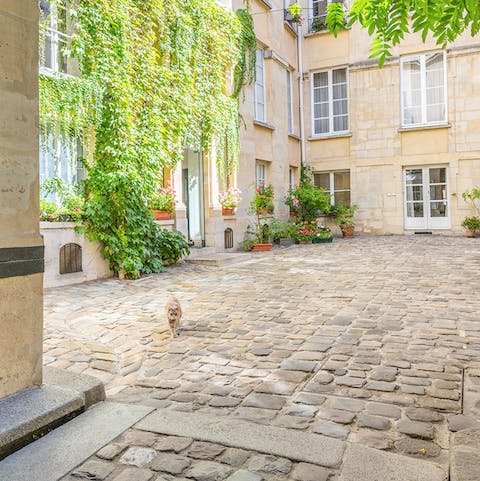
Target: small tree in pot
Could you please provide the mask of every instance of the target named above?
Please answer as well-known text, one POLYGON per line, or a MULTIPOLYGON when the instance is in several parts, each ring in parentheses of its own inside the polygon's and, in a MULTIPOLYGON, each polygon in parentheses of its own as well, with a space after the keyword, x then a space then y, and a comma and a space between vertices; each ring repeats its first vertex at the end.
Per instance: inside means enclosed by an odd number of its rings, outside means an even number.
POLYGON ((342 204, 331 206, 330 212, 330 216, 333 217, 334 222, 340 227, 343 237, 347 237, 349 238, 354 237, 355 224, 353 219, 357 206, 353 205, 348 207, 342 204))

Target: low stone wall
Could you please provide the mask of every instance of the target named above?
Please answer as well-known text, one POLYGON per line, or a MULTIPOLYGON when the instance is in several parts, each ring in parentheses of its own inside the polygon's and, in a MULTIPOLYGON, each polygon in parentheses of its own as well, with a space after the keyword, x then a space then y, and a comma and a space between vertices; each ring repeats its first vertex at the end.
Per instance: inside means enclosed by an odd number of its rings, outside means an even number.
POLYGON ((108 262, 104 259, 100 251, 100 244, 97 242, 90 242, 83 234, 75 232, 76 223, 70 222, 40 222, 40 231, 44 238, 45 252, 45 262, 44 287, 47 288, 84 282, 99 279, 111 277, 112 273, 109 268, 108 262), (64 274, 60 274, 60 249, 66 244, 76 244, 81 247, 82 257, 82 271, 73 273, 64 274))

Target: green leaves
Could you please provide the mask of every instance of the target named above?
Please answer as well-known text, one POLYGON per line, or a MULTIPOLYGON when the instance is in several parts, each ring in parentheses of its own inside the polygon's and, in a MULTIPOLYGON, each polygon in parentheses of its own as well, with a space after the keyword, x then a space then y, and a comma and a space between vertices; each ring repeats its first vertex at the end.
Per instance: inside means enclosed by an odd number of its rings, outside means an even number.
MULTIPOLYGON (((458 36, 469 29, 473 37, 480 32, 480 1, 474 0, 354 0, 347 17, 347 25, 351 26, 358 22, 373 37, 371 52, 371 57, 378 58, 380 67, 390 55, 392 47, 397 46, 407 33, 414 32, 420 32, 424 43, 429 35, 436 39, 437 43, 443 47, 449 42, 453 42, 458 36)), ((336 35, 341 28, 339 4, 331 3, 328 8, 327 23, 327 28, 336 35)))

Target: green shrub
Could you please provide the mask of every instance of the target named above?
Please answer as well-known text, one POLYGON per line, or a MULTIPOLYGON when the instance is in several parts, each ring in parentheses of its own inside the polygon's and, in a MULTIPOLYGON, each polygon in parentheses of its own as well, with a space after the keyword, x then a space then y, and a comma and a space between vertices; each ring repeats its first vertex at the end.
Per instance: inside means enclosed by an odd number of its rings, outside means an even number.
POLYGON ((165 270, 163 265, 171 265, 176 263, 182 256, 190 253, 188 243, 183 234, 176 230, 169 230, 161 228, 156 224, 147 240, 147 246, 145 258, 143 262, 142 272, 146 273, 155 272, 161 272, 165 270))
POLYGON ((319 211, 326 213, 328 213, 330 209, 330 195, 324 193, 323 189, 316 187, 310 177, 304 176, 301 181, 299 186, 295 189, 290 190, 286 198, 285 203, 289 206, 292 211, 297 213, 299 220, 309 222, 314 220, 318 217, 319 211))
POLYGON ((461 225, 465 228, 475 233, 475 232, 480 231, 480 218, 476 216, 472 216, 470 217, 466 217, 463 221, 461 225))

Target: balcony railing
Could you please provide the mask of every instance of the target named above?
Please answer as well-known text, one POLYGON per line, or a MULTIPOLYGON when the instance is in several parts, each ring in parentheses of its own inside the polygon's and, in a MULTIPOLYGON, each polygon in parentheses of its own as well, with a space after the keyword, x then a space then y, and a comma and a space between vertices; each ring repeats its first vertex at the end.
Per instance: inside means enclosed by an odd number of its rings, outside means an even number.
POLYGON ((342 3, 345 9, 347 8, 347 0, 313 0, 313 8, 311 12, 312 16, 309 18, 308 27, 309 32, 316 32, 325 31, 326 29, 327 8, 330 3, 342 3))

